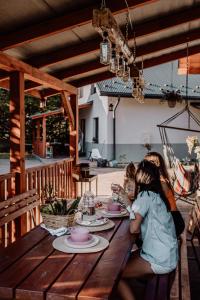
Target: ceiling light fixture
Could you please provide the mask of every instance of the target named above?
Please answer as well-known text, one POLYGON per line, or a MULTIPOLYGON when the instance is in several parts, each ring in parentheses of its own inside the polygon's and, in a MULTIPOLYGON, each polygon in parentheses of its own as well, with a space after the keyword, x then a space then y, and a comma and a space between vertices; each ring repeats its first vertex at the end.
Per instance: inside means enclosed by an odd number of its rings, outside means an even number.
POLYGON ((138 70, 135 62, 136 58, 136 46, 135 33, 134 36, 134 45, 133 49, 130 49, 128 43, 128 29, 130 17, 129 14, 129 8, 126 0, 125 1, 127 6, 126 25, 126 36, 123 35, 110 9, 106 7, 105 0, 102 0, 100 9, 93 9, 93 19, 92 24, 96 31, 102 36, 103 40, 100 44, 100 62, 105 65, 109 65, 109 70, 113 73, 124 82, 132 82, 133 95, 134 99, 141 103, 144 103, 144 98, 143 91, 144 87, 143 68, 143 62, 142 65, 142 72, 138 70))

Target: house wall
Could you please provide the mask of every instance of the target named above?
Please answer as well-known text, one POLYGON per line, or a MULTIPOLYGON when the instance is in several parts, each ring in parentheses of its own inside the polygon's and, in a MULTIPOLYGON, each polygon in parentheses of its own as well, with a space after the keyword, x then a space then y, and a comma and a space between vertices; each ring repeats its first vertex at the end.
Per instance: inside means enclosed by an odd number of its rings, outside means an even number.
POLYGON ((93 101, 91 108, 87 109, 81 109, 79 112, 79 119, 85 119, 86 135, 85 133, 86 149, 86 156, 88 157, 90 152, 92 148, 98 148, 100 153, 102 157, 106 157, 106 159, 109 155, 109 152, 107 148, 108 143, 108 103, 108 98, 106 97, 100 97, 99 92, 98 90, 96 94, 90 95, 90 86, 86 86, 84 89, 83 96, 78 103, 82 103, 81 104, 86 102, 93 101), (99 139, 98 143, 93 143, 94 131, 94 118, 99 118, 99 139))
MULTIPOLYGON (((150 150, 162 153, 162 146, 159 131, 156 125, 163 122, 184 108, 184 104, 177 104, 175 108, 169 108, 167 103, 161 104, 159 100, 155 99, 147 99, 144 104, 140 104, 131 98, 121 98, 120 102, 116 110, 116 159, 119 161, 128 161, 132 160, 136 162, 141 160, 143 158, 147 151, 143 144, 147 143, 152 145, 152 149, 150 150)), ((113 113, 108 111, 109 103, 116 104, 118 98, 100 96, 98 90, 96 94, 88 96, 88 101, 94 100, 91 109, 80 110, 80 118, 86 118, 86 139, 87 157, 91 148, 98 148, 102 156, 109 160, 113 159, 113 113), (99 144, 92 144, 93 132, 93 118, 99 117, 99 144)), ((188 154, 185 140, 188 135, 196 135, 200 138, 198 133, 174 130, 167 130, 169 140, 173 147, 175 154, 180 158, 185 158, 188 154)), ((188 128, 188 118, 187 114, 185 114, 169 125, 188 128)), ((191 128, 199 129, 192 121, 191 123, 191 128)), ((198 115, 200 111, 193 109, 194 112, 198 115)))
MULTIPOLYGON (((124 156, 127 160, 140 161, 144 156, 147 151, 143 145, 148 142, 152 147, 151 151, 157 151, 162 153, 162 146, 159 131, 157 125, 163 122, 184 108, 184 104, 177 104, 175 108, 169 108, 166 102, 160 105, 160 101, 156 99, 152 100, 149 99, 145 101, 145 104, 140 104, 132 99, 128 98, 122 98, 118 107, 116 114, 116 145, 117 160, 118 160, 124 156)), ((200 138, 199 134, 192 132, 174 130, 168 129, 167 133, 169 140, 172 145, 176 156, 180 158, 184 158, 189 155, 185 141, 188 135, 196 135, 200 138)), ((186 112, 170 124, 171 126, 188 128, 188 116, 186 112)), ((195 123, 191 121, 191 128, 200 129, 195 123)), ((198 114, 199 114, 198 110, 193 110, 198 114)))

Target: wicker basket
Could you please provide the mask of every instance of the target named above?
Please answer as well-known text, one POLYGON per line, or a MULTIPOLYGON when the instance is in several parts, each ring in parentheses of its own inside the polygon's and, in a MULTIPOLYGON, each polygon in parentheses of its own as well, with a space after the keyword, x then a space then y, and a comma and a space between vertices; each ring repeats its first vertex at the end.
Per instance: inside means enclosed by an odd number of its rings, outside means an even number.
POLYGON ((54 229, 62 227, 68 227, 73 226, 74 222, 75 214, 67 215, 58 215, 46 214, 42 212, 41 213, 43 220, 43 222, 47 228, 52 228, 54 229))

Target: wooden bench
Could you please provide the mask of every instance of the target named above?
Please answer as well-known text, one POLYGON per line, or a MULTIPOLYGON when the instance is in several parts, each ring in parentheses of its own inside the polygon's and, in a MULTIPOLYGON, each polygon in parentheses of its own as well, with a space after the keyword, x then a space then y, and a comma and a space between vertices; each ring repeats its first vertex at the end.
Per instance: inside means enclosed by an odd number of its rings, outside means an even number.
MULTIPOLYGON (((190 214, 190 220, 189 218, 188 228, 189 236, 187 240, 190 242, 193 250, 194 255, 194 259, 195 259, 198 265, 198 266, 200 270, 200 259, 198 256, 195 245, 196 239, 198 243, 199 248, 200 246, 200 199, 197 199, 197 200, 190 214)), ((193 259, 191 256, 190 259, 193 259)))
MULTIPOLYGON (((9 239, 9 242, 11 242, 16 239, 16 237, 21 235, 19 232, 19 227, 21 226, 20 222, 13 222, 23 215, 29 212, 33 223, 34 223, 35 226, 35 214, 33 209, 39 206, 40 205, 40 201, 39 196, 37 193, 36 188, 31 190, 23 193, 12 197, 6 200, 0 202, 0 229, 1 237, 0 235, 1 240, 0 243, 4 245, 5 247, 8 242, 4 241, 9 239), (5 226, 10 227, 12 227, 12 231, 11 229, 10 232, 15 232, 15 236, 13 237, 9 236, 5 236, 4 231, 5 226)), ((7 229, 5 232, 9 232, 7 229)), ((28 227, 26 231, 28 231, 28 227)))
POLYGON ((148 282, 146 288, 145 296, 145 300, 191 300, 190 291, 189 273, 188 266, 187 250, 186 229, 179 240, 179 260, 178 265, 175 271, 168 274, 160 275, 156 275, 151 278, 148 282))

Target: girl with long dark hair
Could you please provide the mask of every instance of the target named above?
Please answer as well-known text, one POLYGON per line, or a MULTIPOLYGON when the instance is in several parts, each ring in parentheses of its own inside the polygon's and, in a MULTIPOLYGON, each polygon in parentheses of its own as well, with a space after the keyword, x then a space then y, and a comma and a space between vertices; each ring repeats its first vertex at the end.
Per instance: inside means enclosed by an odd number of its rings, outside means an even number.
POLYGON ((122 275, 122 278, 119 283, 119 291, 122 299, 134 300, 135 298, 132 291, 126 281, 127 278, 136 278, 156 274, 163 274, 168 273, 175 269, 178 261, 178 247, 174 223, 170 211, 170 206, 161 186, 160 179, 160 173, 158 167, 154 164, 144 159, 138 166, 135 177, 136 185, 135 200, 132 205, 130 212, 130 232, 136 236, 141 233, 142 247, 139 255, 133 255, 128 262, 122 275))

